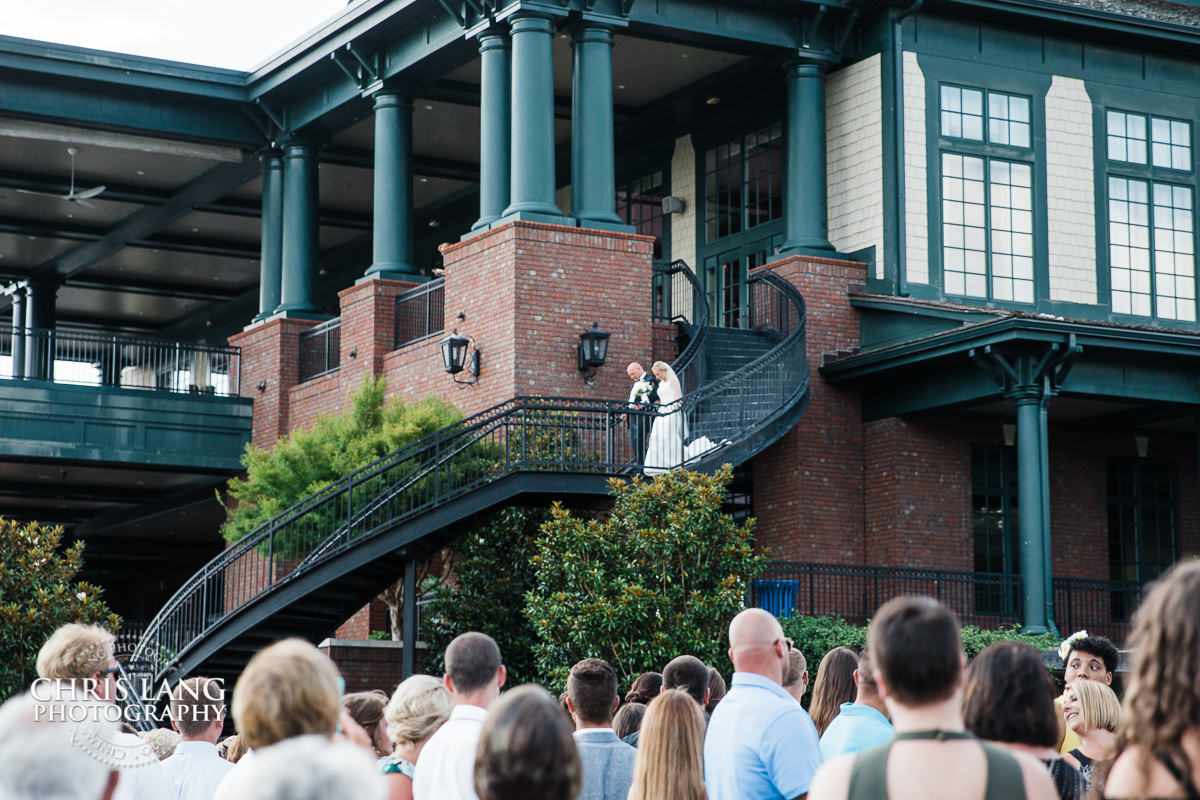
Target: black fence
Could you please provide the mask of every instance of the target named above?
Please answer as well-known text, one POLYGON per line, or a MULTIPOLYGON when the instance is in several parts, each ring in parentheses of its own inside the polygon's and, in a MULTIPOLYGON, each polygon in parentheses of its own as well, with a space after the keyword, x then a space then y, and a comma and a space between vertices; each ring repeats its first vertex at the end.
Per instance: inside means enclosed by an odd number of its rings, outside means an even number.
MULTIPOLYGON (((836 616, 863 625, 885 601, 900 595, 915 594, 935 597, 956 612, 963 623, 989 628, 1021 623, 1021 576, 978 572, 797 562, 772 562, 752 585, 750 603, 778 615, 836 616)), ((1082 629, 1122 642, 1128 634, 1130 617, 1141 601, 1144 586, 1138 582, 1053 578, 1054 621, 1063 634, 1082 629)))
POLYGON ((340 365, 340 318, 334 318, 318 325, 302 333, 299 338, 299 382, 307 381, 338 369, 340 365))
POLYGON ((393 349, 441 333, 444 328, 444 279, 437 278, 396 297, 393 349))
POLYGON ((11 327, 0 330, 0 377, 89 386, 101 386, 223 396, 238 395, 237 379, 240 350, 234 347, 197 344, 60 329, 29 329, 15 332, 11 327))

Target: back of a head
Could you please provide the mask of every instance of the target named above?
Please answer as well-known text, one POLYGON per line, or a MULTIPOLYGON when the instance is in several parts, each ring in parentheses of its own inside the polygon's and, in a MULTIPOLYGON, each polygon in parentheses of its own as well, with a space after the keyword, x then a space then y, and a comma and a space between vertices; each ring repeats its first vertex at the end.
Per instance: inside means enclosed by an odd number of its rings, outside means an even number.
POLYGON ((703 745, 705 733, 705 721, 698 705, 685 691, 665 689, 648 706, 640 732, 630 800, 701 800, 705 797, 703 778, 703 745))
POLYGON ((349 713, 352 719, 370 733, 384 716, 384 709, 389 700, 388 696, 380 690, 369 690, 346 694, 341 701, 341 707, 349 713))
POLYGON ((803 681, 807 668, 807 662, 802 652, 797 648, 793 646, 789 651, 788 656, 788 664, 784 679, 783 685, 786 690, 799 684, 803 681))
POLYGON ((617 677, 615 671, 607 661, 597 658, 586 658, 575 664, 570 671, 567 683, 567 692, 578 718, 581 722, 593 725, 607 725, 611 720, 617 698, 617 677))
POLYGON ((209 730, 215 720, 222 718, 225 705, 224 687, 221 681, 210 678, 196 676, 181 681, 173 691, 169 710, 170 718, 183 737, 188 738, 197 737, 209 730))
POLYGON ((660 672, 646 672, 639 675, 634 681, 624 699, 624 703, 638 703, 647 704, 657 696, 662 688, 663 678, 660 672))
POLYGON ((699 659, 691 655, 682 655, 675 658, 664 667, 662 674, 662 684, 663 690, 683 690, 699 704, 703 705, 705 701, 705 696, 709 686, 710 674, 707 666, 699 659))
POLYGON ((646 704, 640 703, 627 703, 622 705, 614 715, 612 725, 614 733, 619 737, 623 739, 640 729, 646 709, 646 704))
POLYGON ((311 644, 301 639, 288 639, 276 643, 258 652, 249 662, 239 678, 234 691, 232 709, 238 733, 250 749, 264 747, 289 738, 309 734, 331 736, 335 731, 339 709, 339 674, 332 661, 311 644))
POLYGON ((1180 666, 1200 662, 1200 591, 1200 561, 1180 562, 1150 587, 1135 615, 1127 645, 1134 653, 1133 662, 1118 739, 1118 749, 1137 744, 1149 752, 1174 758, 1177 763, 1187 763, 1180 740, 1183 731, 1200 727, 1200 670, 1180 666))
POLYGON ((727 692, 727 686, 725 681, 719 670, 715 667, 709 666, 709 699, 704 709, 711 715, 719 703, 725 696, 727 692))
POLYGON ((984 649, 972 661, 967 671, 963 702, 964 720, 967 728, 981 739, 1043 747, 1055 747, 1059 737, 1058 718, 1054 703, 1055 691, 1054 682, 1036 650, 1026 644, 1014 642, 997 642, 984 649))
POLYGON ((85 742, 98 742, 117 734, 117 723, 106 720, 99 702, 74 701, 69 704, 76 713, 51 713, 51 708, 63 712, 67 709, 63 704, 45 703, 26 693, 12 698, 0 706, 0 798, 7 800, 97 800, 105 790, 110 773, 115 767, 101 760, 102 752, 80 745, 85 742))
POLYGON ((858 666, 858 658, 856 653, 848 647, 840 646, 831 650, 822 658, 813 687, 810 714, 820 736, 832 721, 839 714, 841 704, 855 701, 857 692, 853 675, 858 666))
POLYGON ((321 736, 300 736, 255 752, 255 759, 246 763, 243 779, 234 784, 236 790, 228 795, 232 800, 383 800, 387 795, 387 785, 373 759, 360 747, 321 736))
POLYGON ((1099 681, 1078 679, 1068 684, 1068 689, 1074 692, 1079 701, 1081 715, 1085 730, 1099 729, 1116 732, 1121 716, 1121 705, 1111 687, 1099 681))
POLYGON ((444 656, 446 672, 450 675, 455 693, 469 693, 485 687, 494 679, 502 663, 499 647, 493 638, 485 634, 477 632, 467 632, 456 637, 447 648, 444 656))
POLYGON ((858 657, 858 677, 857 681, 859 695, 868 699, 872 699, 878 697, 878 688, 875 678, 873 662, 870 655, 869 647, 864 647, 858 657))
POLYGON ((945 700, 952 696, 958 687, 962 665, 962 652, 959 623, 954 613, 933 598, 918 596, 902 596, 889 601, 882 606, 871 621, 868 640, 876 672, 882 676, 891 699, 905 706, 919 707, 945 700))
POLYGON ((582 767, 570 728, 553 697, 540 686, 528 684, 507 692, 492 706, 480 735, 474 770, 474 785, 480 800, 575 800, 582 787, 582 767))
POLYGON ((449 716, 453 708, 453 700, 442 681, 428 675, 412 675, 399 684, 384 710, 389 739, 395 744, 414 744, 428 739, 449 716))
POLYGON ((97 625, 70 623, 59 628, 52 634, 39 651, 36 662, 37 674, 42 678, 66 680, 79 680, 89 678, 97 672, 108 668, 112 660, 115 638, 112 633, 97 625))

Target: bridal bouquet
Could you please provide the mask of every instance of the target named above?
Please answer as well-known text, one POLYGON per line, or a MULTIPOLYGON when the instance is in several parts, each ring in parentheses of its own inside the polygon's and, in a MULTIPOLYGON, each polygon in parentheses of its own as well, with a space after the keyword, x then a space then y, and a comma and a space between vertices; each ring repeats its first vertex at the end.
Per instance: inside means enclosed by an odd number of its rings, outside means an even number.
POLYGON ((643 379, 635 383, 634 388, 634 397, 637 402, 646 402, 653 390, 653 388, 649 381, 643 379))

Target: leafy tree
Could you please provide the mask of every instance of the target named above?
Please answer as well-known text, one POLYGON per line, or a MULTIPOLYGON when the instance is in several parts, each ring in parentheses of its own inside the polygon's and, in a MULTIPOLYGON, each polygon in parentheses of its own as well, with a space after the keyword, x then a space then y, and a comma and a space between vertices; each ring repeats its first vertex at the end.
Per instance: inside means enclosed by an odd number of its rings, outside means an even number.
POLYGON ((537 638, 531 624, 520 611, 524 608, 526 594, 533 586, 533 571, 530 561, 535 551, 538 528, 550 516, 546 509, 511 507, 500 511, 457 540, 447 562, 443 566, 443 576, 451 577, 454 585, 444 582, 433 589, 434 597, 423 624, 423 634, 431 661, 426 667, 427 672, 438 675, 444 669, 443 654, 450 641, 459 634, 473 630, 488 633, 499 644, 511 685, 540 680, 533 655, 537 638))
MULTIPOLYGON (((352 398, 351 407, 336 416, 320 416, 310 429, 294 431, 268 450, 248 445, 242 459, 247 477, 230 479, 226 494, 236 502, 225 505, 228 517, 220 530, 227 541, 237 542, 260 526, 310 495, 353 471, 460 419, 462 415, 452 406, 432 397, 408 406, 398 400, 385 404, 386 381, 365 376, 352 398)), ((279 549, 277 555, 288 556, 287 549, 279 549)))
POLYGON ((120 622, 103 601, 100 587, 75 579, 82 565, 83 541, 78 541, 61 551, 62 527, 45 527, 35 522, 20 523, 0 517, 0 654, 0 700, 26 689, 36 676, 35 663, 37 652, 55 629, 70 622, 97 623, 116 633, 120 622))
POLYGON ((733 471, 728 465, 712 476, 677 469, 651 481, 611 482, 615 503, 608 516, 580 520, 556 503, 542 529, 532 561, 536 583, 527 595, 526 614, 538 636, 536 659, 539 671, 555 686, 563 685, 571 664, 587 656, 607 658, 624 681, 648 669, 657 669, 679 653, 690 653, 728 673, 730 667, 724 633, 731 618, 742 609, 747 586, 764 567, 766 556, 754 552, 751 521, 741 524, 720 510, 733 471))

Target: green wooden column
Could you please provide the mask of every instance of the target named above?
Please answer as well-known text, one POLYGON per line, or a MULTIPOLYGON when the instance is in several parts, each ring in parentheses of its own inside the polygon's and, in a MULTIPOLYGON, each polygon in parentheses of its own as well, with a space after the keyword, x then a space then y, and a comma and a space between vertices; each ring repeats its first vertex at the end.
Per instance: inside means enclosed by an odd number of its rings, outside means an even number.
POLYGON ((510 202, 502 214, 506 218, 562 223, 564 218, 554 201, 555 185, 555 152, 553 102, 553 70, 552 49, 554 26, 551 17, 536 12, 518 11, 511 18, 512 58, 511 148, 512 152, 510 202))
POLYGON ((510 200, 510 153, 511 115, 510 47, 507 33, 501 29, 493 29, 479 36, 481 62, 480 149, 480 215, 471 230, 484 229, 501 217, 510 200))
POLYGON ((318 162, 316 145, 304 139, 291 139, 284 144, 283 171, 282 258, 281 301, 274 313, 288 316, 317 317, 316 282, 318 263, 318 162))
POLYGON ((366 271, 364 279, 380 278, 413 279, 419 273, 413 263, 412 120, 412 98, 398 89, 384 87, 373 93, 375 133, 373 185, 373 263, 366 271))
POLYGON ((786 77, 787 89, 786 160, 784 205, 785 221, 785 239, 780 253, 801 253, 828 254, 835 250, 828 240, 827 187, 826 182, 825 75, 825 65, 818 61, 798 60, 788 64, 786 77))
MULTIPOLYGON (((1043 485, 1049 476, 1043 474, 1042 466, 1048 451, 1048 443, 1040 425, 1039 410, 1042 400, 1042 386, 1035 384, 1016 385, 1008 394, 1015 400, 1017 416, 1018 495, 1020 535, 1020 565, 1023 593, 1023 632, 1037 634, 1047 632, 1046 597, 1046 578, 1050 554, 1046 546, 1043 485)), ((1029 374, 1027 368, 1019 371, 1029 374)))
POLYGON ((25 377, 26 359, 26 315, 25 288, 18 288, 12 296, 12 346, 11 350, 12 364, 12 378, 19 379, 25 377))
POLYGON ((261 321, 272 315, 281 302, 282 239, 283 209, 283 161, 280 152, 272 150, 259 156, 263 166, 262 214, 260 256, 260 295, 259 312, 253 321, 261 321))
POLYGON ((585 20, 576 26, 572 43, 574 50, 572 104, 572 216, 583 226, 623 224, 615 212, 615 182, 612 73, 612 28, 606 25, 585 20))
POLYGON ((29 379, 52 380, 54 375, 53 364, 54 343, 52 337, 56 324, 56 296, 59 285, 52 279, 35 279, 28 282, 26 312, 27 329, 37 329, 40 333, 36 336, 29 335, 26 342, 26 363, 25 374, 29 379))

